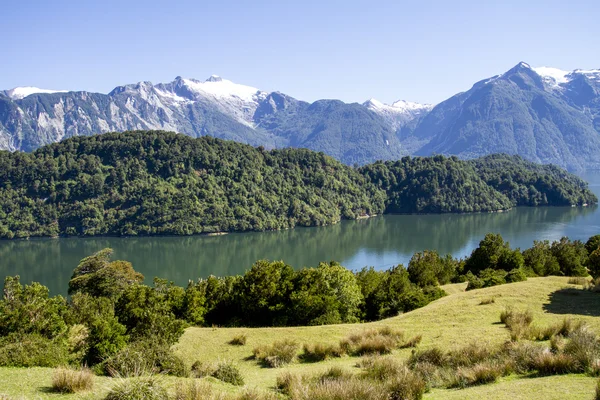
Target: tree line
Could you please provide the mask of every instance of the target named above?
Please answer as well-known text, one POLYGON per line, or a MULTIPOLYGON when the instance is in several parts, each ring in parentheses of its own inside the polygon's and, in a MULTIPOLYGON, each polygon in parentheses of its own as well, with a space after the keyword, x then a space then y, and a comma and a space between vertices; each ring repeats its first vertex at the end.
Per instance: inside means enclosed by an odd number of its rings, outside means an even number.
POLYGON ((454 157, 406 157, 394 162, 378 162, 359 168, 349 167, 323 154, 304 149, 269 150, 209 137, 194 138, 161 131, 137 131, 73 138, 43 147, 32 153, 0 151, 0 238, 70 235, 83 236, 106 235, 179 235, 239 231, 261 231, 333 224, 343 219, 351 219, 383 213, 429 213, 497 211, 519 206, 596 204, 597 199, 582 180, 556 167, 535 165, 516 156, 497 155, 464 162, 454 157))
POLYGON ((81 260, 69 282, 69 298, 50 296, 47 288, 40 283, 22 284, 18 277, 6 277, 0 308, 0 366, 53 366, 67 363, 97 365, 98 370, 106 372, 119 361, 127 360, 133 350, 156 355, 154 362, 164 365, 178 363, 168 348, 177 341, 187 326, 285 326, 318 325, 372 321, 390 317, 422 307, 446 294, 440 286, 452 282, 468 282, 467 290, 524 280, 528 277, 555 275, 600 277, 600 235, 593 236, 586 243, 566 238, 551 243, 543 241, 524 251, 513 249, 499 234, 487 234, 469 257, 460 260, 428 250, 414 254, 407 266, 398 265, 382 272, 369 267, 353 272, 334 262, 322 262, 318 266, 296 270, 282 261, 258 260, 244 275, 200 279, 182 287, 156 277, 151 285, 143 284, 144 279, 128 261, 111 260, 112 250, 105 249, 81 260))

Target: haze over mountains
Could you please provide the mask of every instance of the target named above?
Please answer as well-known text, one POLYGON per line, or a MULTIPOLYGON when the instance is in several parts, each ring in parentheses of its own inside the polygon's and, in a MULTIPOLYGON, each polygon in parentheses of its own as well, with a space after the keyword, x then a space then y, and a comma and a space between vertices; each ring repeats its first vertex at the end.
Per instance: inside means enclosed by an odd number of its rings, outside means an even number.
POLYGON ((418 104, 402 100, 386 105, 374 99, 361 103, 348 104, 338 100, 320 100, 310 104, 279 92, 269 93, 213 76, 204 82, 178 77, 172 82, 156 85, 146 82, 117 87, 109 94, 55 91, 26 87, 0 91, 0 149, 29 151, 67 137, 115 131, 160 129, 180 132, 193 137, 208 135, 266 147, 303 147, 324 152, 348 164, 363 164, 380 159, 396 159, 406 155, 443 154, 471 158, 493 153, 518 154, 529 160, 554 164, 573 170, 600 168, 600 70, 577 70, 570 72, 549 68, 533 68, 525 63, 520 63, 506 73, 475 83, 470 90, 458 94, 435 106, 418 104))

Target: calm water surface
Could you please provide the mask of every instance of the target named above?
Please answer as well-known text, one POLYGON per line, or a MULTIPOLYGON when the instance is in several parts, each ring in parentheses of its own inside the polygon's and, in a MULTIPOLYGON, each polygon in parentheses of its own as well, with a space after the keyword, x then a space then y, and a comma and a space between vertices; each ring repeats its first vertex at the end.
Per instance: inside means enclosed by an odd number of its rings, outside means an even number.
MULTIPOLYGON (((226 275, 243 273, 258 259, 284 260, 293 267, 315 266, 321 261, 337 260, 352 270, 371 265, 381 270, 400 263, 406 264, 414 252, 426 249, 433 249, 459 257, 468 255, 488 231, 499 233, 515 247, 528 248, 537 240, 555 240, 565 236, 575 239, 586 239, 600 232, 600 209, 596 206, 583 208, 560 207, 518 208, 505 213, 450 215, 388 215, 360 221, 346 221, 334 226, 315 228, 298 228, 281 232, 241 233, 218 236, 119 238, 73 238, 0 241, 0 277, 19 274, 24 282, 38 281, 49 287, 53 294, 66 294, 67 284, 71 274, 80 259, 106 247, 114 248, 114 258, 131 261, 135 269, 144 274, 149 283, 154 276, 166 278, 184 286, 188 280, 212 275, 226 275)), ((581 176, 590 183, 590 187, 600 198, 600 172, 590 172, 581 176)))

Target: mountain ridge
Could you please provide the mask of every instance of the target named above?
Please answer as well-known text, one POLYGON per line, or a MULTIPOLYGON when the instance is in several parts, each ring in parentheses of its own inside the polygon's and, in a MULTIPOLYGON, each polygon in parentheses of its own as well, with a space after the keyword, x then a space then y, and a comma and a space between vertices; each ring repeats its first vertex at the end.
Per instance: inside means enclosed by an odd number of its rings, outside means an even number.
POLYGON ((172 82, 154 84, 146 81, 116 87, 107 94, 76 91, 71 92, 24 87, 0 91, 0 149, 30 151, 42 146, 68 137, 116 131, 158 129, 178 132, 194 137, 209 135, 267 148, 304 147, 334 156, 344 163, 361 165, 378 160, 392 160, 407 155, 455 155, 467 159, 495 153, 518 154, 531 161, 554 164, 573 170, 600 167, 600 70, 577 69, 571 72, 549 67, 532 67, 523 61, 504 73, 476 82, 469 90, 459 93, 436 105, 422 104, 401 100, 388 105, 371 98, 363 103, 347 103, 337 100, 319 100, 309 103, 280 92, 267 92, 213 75, 204 81, 178 76, 172 82))

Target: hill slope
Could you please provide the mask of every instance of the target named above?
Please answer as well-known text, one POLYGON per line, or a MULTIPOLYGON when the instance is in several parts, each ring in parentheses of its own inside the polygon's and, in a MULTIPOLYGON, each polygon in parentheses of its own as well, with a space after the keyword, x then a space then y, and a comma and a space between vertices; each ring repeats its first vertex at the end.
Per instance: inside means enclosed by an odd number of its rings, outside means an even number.
POLYGON ((475 164, 441 156, 430 158, 406 158, 394 163, 376 163, 360 169, 351 168, 323 154, 304 149, 265 150, 233 142, 207 137, 195 139, 171 133, 153 131, 120 133, 73 138, 41 148, 33 153, 0 152, 0 238, 67 235, 128 235, 189 234, 237 231, 286 229, 298 226, 318 226, 385 212, 420 213, 495 211, 518 205, 579 205, 598 202, 582 180, 553 167, 536 167, 520 159, 508 157, 478 160, 475 164), (485 172, 485 181, 479 176, 485 172))

